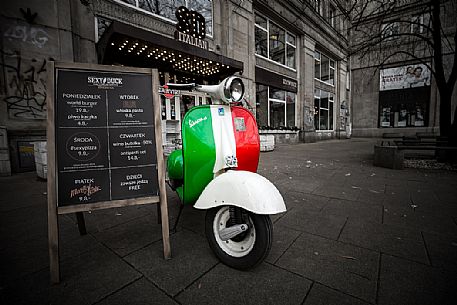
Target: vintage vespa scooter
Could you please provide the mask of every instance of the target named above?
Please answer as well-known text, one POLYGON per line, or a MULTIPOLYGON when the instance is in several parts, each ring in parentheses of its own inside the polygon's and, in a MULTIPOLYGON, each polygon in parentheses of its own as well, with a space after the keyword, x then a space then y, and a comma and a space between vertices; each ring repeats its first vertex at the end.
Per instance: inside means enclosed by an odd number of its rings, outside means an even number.
POLYGON ((230 105, 242 101, 244 93, 244 84, 239 77, 232 76, 225 79, 219 85, 167 84, 170 88, 208 93, 212 97, 213 105, 205 105, 193 107, 186 113, 182 122, 182 150, 174 150, 167 159, 167 169, 170 186, 178 193, 183 205, 193 205, 198 209, 206 209, 205 231, 210 247, 223 263, 237 269, 249 269, 261 263, 267 256, 272 244, 273 227, 269 215, 285 212, 286 208, 283 198, 275 186, 265 178, 256 173, 258 165, 260 151, 259 134, 254 116, 246 108, 230 105))

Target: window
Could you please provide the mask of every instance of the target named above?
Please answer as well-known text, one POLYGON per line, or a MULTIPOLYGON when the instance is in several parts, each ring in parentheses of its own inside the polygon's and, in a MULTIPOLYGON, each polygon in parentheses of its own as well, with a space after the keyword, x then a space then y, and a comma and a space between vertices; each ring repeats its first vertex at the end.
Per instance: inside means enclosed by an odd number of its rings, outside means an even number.
POLYGON ((380 102, 379 107, 379 127, 419 127, 428 126, 427 119, 427 102, 419 99, 410 102, 402 103, 397 103, 390 101, 386 101, 380 102))
POLYGON ((285 64, 285 31, 277 26, 273 23, 270 23, 269 29, 269 33, 270 59, 277 62, 281 64, 285 64))
POLYGON ((394 39, 395 38, 394 36, 399 34, 400 32, 400 27, 398 23, 397 22, 393 22, 391 23, 385 23, 381 25, 381 38, 388 40, 394 39))
POLYGON ((256 14, 255 17, 255 49, 256 54, 274 61, 282 65, 295 69, 296 65, 296 37, 268 19, 256 14))
POLYGON ((187 7, 190 10, 195 11, 202 15, 205 19, 206 29, 206 34, 212 35, 212 23, 213 19, 212 12, 212 0, 160 0, 162 1, 154 0, 115 0, 118 2, 126 4, 137 8, 143 11, 146 11, 155 15, 158 15, 165 18, 175 22, 177 21, 176 19, 175 12, 178 7, 183 6, 187 7))
POLYGON ((268 57, 268 39, 267 20, 264 18, 257 15, 255 17, 255 40, 256 54, 258 54, 265 57, 268 57))
POLYGON ((288 67, 295 68, 295 57, 296 47, 295 40, 295 36, 292 35, 288 33, 286 35, 286 48, 287 52, 286 57, 286 64, 288 67))
POLYGON ((321 15, 322 15, 322 11, 321 0, 311 0, 310 3, 311 1, 311 6, 313 7, 315 11, 321 15))
POLYGON ((327 56, 323 54, 318 51, 315 51, 314 55, 315 61, 315 79, 316 79, 330 85, 334 85, 335 83, 335 61, 327 56))
POLYGON ((328 17, 328 21, 331 26, 335 28, 336 9, 333 5, 329 5, 328 17))
POLYGON ((410 32, 414 34, 421 34, 425 32, 426 30, 426 26, 428 26, 430 22, 430 18, 429 14, 422 14, 414 16, 411 19, 411 23, 410 32))
POLYGON ((256 84, 256 118, 259 126, 266 126, 276 128, 291 127, 295 127, 295 115, 296 95, 295 93, 260 84, 256 84))
POLYGON ((315 89, 314 98, 314 122, 316 130, 334 130, 334 98, 333 94, 323 90, 315 89))

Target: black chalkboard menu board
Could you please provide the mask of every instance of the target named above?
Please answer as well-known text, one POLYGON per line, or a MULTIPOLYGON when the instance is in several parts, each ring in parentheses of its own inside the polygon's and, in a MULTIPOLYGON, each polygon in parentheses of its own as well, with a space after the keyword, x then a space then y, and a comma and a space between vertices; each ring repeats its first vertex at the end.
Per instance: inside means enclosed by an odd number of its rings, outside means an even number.
POLYGON ((77 63, 65 63, 50 61, 47 66, 48 75, 47 86, 47 163, 48 230, 51 283, 60 283, 59 234, 58 215, 72 213, 76 213, 80 234, 86 233, 83 212, 95 210, 149 204, 158 204, 158 217, 161 223, 164 258, 171 258, 165 176, 165 169, 162 145, 158 71, 154 69, 112 66, 77 63))
POLYGON ((57 201, 58 206, 74 205, 159 195, 156 146, 151 75, 140 73, 129 73, 67 69, 56 69, 55 83, 55 105, 56 167, 58 188, 57 201))

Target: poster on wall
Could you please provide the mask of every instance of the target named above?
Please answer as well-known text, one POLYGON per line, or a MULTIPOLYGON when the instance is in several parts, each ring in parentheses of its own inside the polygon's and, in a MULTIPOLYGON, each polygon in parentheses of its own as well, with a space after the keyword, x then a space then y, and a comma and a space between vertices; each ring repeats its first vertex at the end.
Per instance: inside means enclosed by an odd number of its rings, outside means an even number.
POLYGON ((402 108, 399 112, 399 116, 397 126, 400 127, 406 127, 407 125, 407 121, 408 111, 406 109, 402 108))
POLYGON ((430 86, 431 76, 430 78, 431 73, 427 66, 423 64, 412 64, 410 65, 397 67, 384 69, 380 69, 380 91, 388 90, 403 89, 413 88, 426 86, 430 86))
POLYGON ((420 106, 416 106, 415 122, 414 123, 415 126, 424 126, 424 115, 423 110, 420 106))
POLYGON ((381 118, 380 119, 382 128, 383 127, 387 127, 391 126, 391 111, 390 107, 385 107, 387 108, 382 108, 381 118))

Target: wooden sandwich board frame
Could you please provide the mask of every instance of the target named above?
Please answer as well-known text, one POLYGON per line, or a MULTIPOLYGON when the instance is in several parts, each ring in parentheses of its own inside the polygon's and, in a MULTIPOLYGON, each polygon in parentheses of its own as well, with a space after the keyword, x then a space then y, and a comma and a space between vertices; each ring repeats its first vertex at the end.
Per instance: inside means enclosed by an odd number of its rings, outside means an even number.
MULTIPOLYGON (((47 147, 48 159, 47 186, 48 208, 48 230, 50 265, 51 283, 60 283, 59 235, 58 215, 72 213, 76 213, 79 223, 84 211, 149 204, 158 204, 159 220, 162 227, 163 250, 165 259, 171 259, 169 232, 168 211, 165 181, 165 171, 162 142, 161 117, 159 91, 159 82, 157 69, 106 66, 102 65, 74 63, 50 62, 48 66, 47 95, 47 147), (111 80, 117 76, 138 77, 142 78, 144 76, 150 78, 151 86, 150 99, 152 100, 153 124, 149 126, 155 131, 148 130, 149 134, 155 136, 155 149, 151 141, 147 143, 155 150, 156 158, 157 181, 153 180, 159 185, 155 185, 159 194, 129 198, 103 200, 89 203, 67 204, 63 206, 59 206, 59 186, 59 172, 58 157, 57 146, 63 147, 62 139, 55 139, 59 128, 57 118, 57 93, 58 71, 73 71, 75 75, 79 73, 92 73, 96 75, 115 76, 111 80), (60 142, 56 146, 56 141, 60 142)), ((110 191, 111 197, 112 168, 109 169, 110 191)), ((116 82, 103 81, 108 87, 112 85, 116 87, 116 82)), ((89 77, 86 77, 87 81, 83 86, 96 86, 96 84, 89 84, 89 77)), ((108 117, 108 93, 106 89, 106 109, 108 117)), ((105 145, 107 150, 111 150, 108 139, 105 145)), ((150 180, 143 180, 136 184, 149 183, 150 180)), ((91 112, 90 108, 86 110, 79 108, 80 111, 91 112)), ((146 173, 153 167, 150 163, 146 173)), ((148 126, 141 126, 142 130, 146 130, 148 126)), ((142 96, 143 100, 147 100, 150 98, 142 96)), ((106 129, 109 130, 107 117, 106 119, 107 125, 106 129)), ((83 139, 90 140, 90 135, 88 138, 80 137, 83 139)), ((72 148, 78 147, 76 143, 72 148)), ((69 124, 75 124, 75 120, 69 124)), ((70 107, 64 106, 73 111, 70 107)), ((68 146, 65 151, 68 153, 68 146)), ((103 101, 99 101, 101 106, 103 101)), ((94 109, 94 114, 98 113, 94 109)), ((145 150, 141 153, 146 154, 145 150)), ((72 171, 78 172, 78 169, 72 171)))

